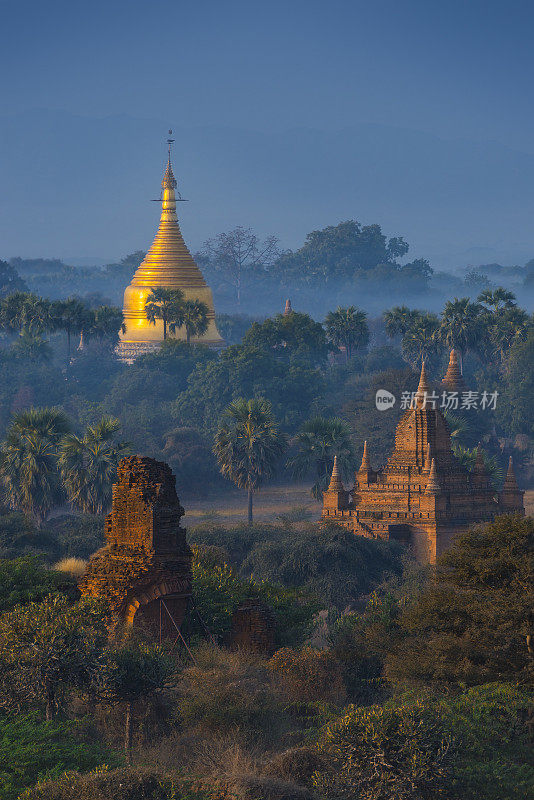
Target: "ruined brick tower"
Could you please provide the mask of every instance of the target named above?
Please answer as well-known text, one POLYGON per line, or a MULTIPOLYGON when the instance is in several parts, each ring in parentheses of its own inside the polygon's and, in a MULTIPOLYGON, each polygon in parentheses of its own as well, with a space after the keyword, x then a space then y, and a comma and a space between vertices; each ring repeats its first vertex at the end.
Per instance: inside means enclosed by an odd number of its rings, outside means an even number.
POLYGON ((113 486, 112 510, 106 519, 106 544, 91 560, 81 584, 82 594, 105 599, 111 607, 114 630, 134 625, 154 635, 176 638, 178 629, 183 619, 191 592, 191 552, 186 542, 185 530, 179 526, 184 512, 176 493, 175 478, 169 466, 147 457, 132 456, 122 459, 118 468, 118 481, 113 486))
MULTIPOLYGON (((499 494, 493 489, 479 450, 474 470, 470 473, 464 469, 452 452, 449 428, 442 412, 429 401, 430 389, 423 364, 418 389, 411 407, 402 417, 397 427, 393 452, 385 466, 377 470, 372 470, 367 443, 364 444, 362 463, 356 474, 354 487, 349 491, 344 489, 335 459, 330 485, 324 496, 322 520, 339 522, 356 534, 372 538, 393 539, 412 546, 419 561, 434 563, 437 557, 448 548, 454 535, 477 523, 492 520, 496 515, 506 513, 524 513, 523 496, 517 485, 511 460, 503 489, 499 494)), ((448 389, 459 390, 461 377, 453 351, 444 384, 448 389)))

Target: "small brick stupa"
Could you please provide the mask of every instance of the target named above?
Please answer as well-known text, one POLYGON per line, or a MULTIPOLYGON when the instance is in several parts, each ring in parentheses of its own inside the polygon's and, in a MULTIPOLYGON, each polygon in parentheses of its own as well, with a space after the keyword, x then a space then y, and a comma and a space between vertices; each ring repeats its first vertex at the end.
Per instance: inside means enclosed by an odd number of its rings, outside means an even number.
MULTIPOLYGON (((470 473, 462 466, 452 451, 450 433, 447 423, 437 404, 427 400, 430 390, 423 363, 418 389, 411 408, 404 413, 397 427, 393 452, 385 466, 376 470, 372 469, 367 441, 364 445, 362 463, 356 474, 354 488, 345 491, 335 458, 330 486, 324 494, 322 519, 342 524, 356 534, 370 538, 393 539, 412 546, 418 560, 425 563, 434 563, 437 557, 448 548, 455 534, 466 530, 474 524, 493 520, 496 515, 506 513, 524 513, 523 496, 517 485, 511 460, 503 489, 499 494, 493 489, 479 449, 474 470, 470 473)), ((462 382, 455 353, 451 353, 451 359, 447 373, 446 389, 454 391, 461 390, 462 382)))
POLYGON ((175 484, 176 479, 168 465, 145 457, 133 456, 122 459, 118 468, 118 481, 113 486, 112 509, 106 520, 106 545, 93 556, 81 584, 82 594, 103 599, 109 603, 113 619, 112 633, 133 625, 155 636, 176 638, 191 594, 191 552, 186 542, 186 531, 179 525, 184 512, 177 496, 175 484))

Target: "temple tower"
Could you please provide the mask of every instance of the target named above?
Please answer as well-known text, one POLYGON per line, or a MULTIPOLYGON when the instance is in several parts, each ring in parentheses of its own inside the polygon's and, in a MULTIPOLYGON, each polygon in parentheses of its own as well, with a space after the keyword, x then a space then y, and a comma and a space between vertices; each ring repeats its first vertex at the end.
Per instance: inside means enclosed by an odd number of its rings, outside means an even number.
MULTIPOLYGON (((176 213, 176 191, 177 183, 173 173, 171 161, 171 145, 174 140, 169 139, 168 160, 162 183, 162 207, 159 227, 154 240, 144 260, 136 271, 130 284, 124 292, 123 314, 126 331, 120 332, 117 353, 120 359, 131 364, 137 356, 157 349, 164 339, 163 322, 159 319, 154 326, 146 319, 145 304, 148 296, 153 288, 163 288, 182 291, 185 300, 199 300, 207 305, 209 324, 207 332, 199 337, 192 337, 190 341, 218 348, 224 346, 224 341, 216 328, 215 313, 212 294, 183 239, 176 213)), ((177 330, 172 338, 186 340, 185 327, 177 330)))

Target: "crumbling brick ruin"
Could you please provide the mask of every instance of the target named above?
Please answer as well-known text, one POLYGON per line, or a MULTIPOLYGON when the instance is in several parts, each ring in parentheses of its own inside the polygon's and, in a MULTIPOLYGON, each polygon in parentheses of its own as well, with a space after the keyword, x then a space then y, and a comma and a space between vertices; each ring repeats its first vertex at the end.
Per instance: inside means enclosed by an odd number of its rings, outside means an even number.
POLYGON ((186 531, 179 525, 184 512, 176 493, 175 477, 167 464, 146 457, 132 456, 121 460, 118 469, 118 481, 113 486, 112 510, 106 519, 105 532, 107 543, 91 560, 80 587, 83 595, 101 598, 108 602, 111 610, 113 632, 133 625, 157 636, 176 638, 191 594, 191 552, 186 542, 186 531))
POLYGON ((272 610, 256 598, 248 598, 235 611, 233 615, 230 643, 232 649, 242 649, 262 655, 271 655, 275 648, 275 619, 272 610))
MULTIPOLYGON (((493 520, 496 515, 507 513, 524 513, 523 493, 518 487, 510 458, 507 475, 501 492, 496 492, 492 485, 479 450, 473 472, 469 473, 460 463, 452 451, 450 433, 447 422, 440 409, 427 400, 430 390, 423 363, 418 389, 411 407, 402 417, 397 427, 393 452, 383 468, 372 469, 366 441, 364 445, 362 462, 351 490, 345 490, 335 460, 330 485, 324 495, 322 520, 338 522, 356 534, 372 538, 393 539, 412 546, 419 561, 433 563, 450 545, 455 534, 465 531, 474 524, 493 520)), ((460 391, 465 388, 453 350, 442 387, 452 391, 460 391)))

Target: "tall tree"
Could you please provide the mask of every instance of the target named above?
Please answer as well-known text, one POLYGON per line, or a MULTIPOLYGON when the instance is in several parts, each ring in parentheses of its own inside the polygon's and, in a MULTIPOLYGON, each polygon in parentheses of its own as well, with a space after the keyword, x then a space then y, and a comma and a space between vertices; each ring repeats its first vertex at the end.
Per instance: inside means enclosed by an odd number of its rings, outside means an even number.
POLYGON ((200 259, 220 274, 224 281, 233 287, 237 304, 240 305, 243 283, 246 277, 259 274, 263 271, 268 270, 280 255, 279 243, 277 238, 273 236, 267 237, 262 243, 251 229, 238 226, 231 231, 221 233, 213 239, 208 240, 203 244, 203 249, 199 255, 200 259))
POLYGON ((350 428, 346 422, 339 418, 329 418, 317 416, 304 423, 292 442, 295 452, 288 461, 288 466, 297 480, 311 473, 315 475, 316 479, 311 491, 313 497, 320 500, 328 484, 333 465, 334 457, 336 455, 341 472, 348 475, 355 465, 355 455, 351 440, 350 428))
POLYGON ((86 327, 90 318, 89 310, 86 305, 76 298, 67 298, 69 299, 54 301, 51 305, 51 324, 54 329, 65 332, 67 337, 67 361, 70 361, 71 349, 71 335, 80 333, 86 327))
POLYGON ((105 340, 113 343, 116 339, 119 332, 125 333, 126 329, 122 309, 113 306, 103 305, 94 309, 89 320, 88 328, 84 330, 84 334, 97 339, 102 347, 105 340))
POLYGON ((183 319, 182 313, 183 307, 183 293, 179 290, 173 290, 160 287, 152 288, 146 300, 145 307, 146 316, 150 323, 155 325, 157 319, 162 320, 163 326, 163 339, 167 340, 167 331, 169 323, 173 323, 180 327, 183 319))
POLYGON ((488 306, 495 311, 498 311, 503 308, 511 308, 516 306, 516 297, 512 292, 502 287, 499 287, 495 289, 486 289, 481 292, 477 299, 478 302, 488 306))
POLYGON ((460 352, 462 362, 466 352, 475 346, 479 332, 481 309, 480 305, 471 302, 469 297, 459 299, 455 297, 453 301, 447 301, 441 316, 441 321, 437 337, 449 348, 454 348, 460 352))
POLYGON ((173 321, 169 324, 170 331, 174 333, 177 327, 185 327, 186 333, 186 341, 189 346, 191 336, 201 336, 207 331, 209 323, 208 314, 208 306, 200 300, 196 299, 194 300, 186 300, 181 304, 180 317, 181 323, 173 321))
POLYGON ((112 484, 115 479, 118 462, 128 452, 128 445, 123 442, 117 442, 113 439, 120 428, 119 420, 110 417, 103 417, 96 426, 88 426, 82 438, 71 433, 62 439, 59 449, 59 467, 64 487, 71 503, 84 513, 91 514, 102 514, 111 504, 112 484))
POLYGON ((27 287, 25 282, 19 275, 13 265, 1 260, 0 261, 0 297, 3 298, 16 292, 27 292, 27 287))
POLYGON ((439 348, 439 341, 437 337, 439 329, 439 321, 436 315, 430 312, 421 313, 414 320, 403 336, 402 341, 402 349, 403 355, 410 365, 415 369, 419 366, 422 360, 427 360, 436 354, 439 348))
POLYGON ((50 302, 31 293, 18 291, 2 299, 0 306, 0 323, 4 330, 15 332, 27 331, 31 335, 40 335, 51 326, 51 306, 50 302))
POLYGON ((63 595, 52 595, 39 602, 32 602, 0 615, 0 684, 3 690, 1 696, 15 705, 35 700, 44 706, 47 720, 52 719, 56 713, 62 692, 73 687, 86 688, 92 683, 102 664, 102 654, 108 635, 102 610, 95 603, 81 602, 74 604, 63 595))
POLYGON ((57 451, 60 439, 70 431, 69 421, 61 410, 50 408, 32 408, 15 414, 7 432, 6 439, 0 451, 0 478, 3 485, 4 498, 9 507, 34 515, 40 522, 44 520, 58 499, 60 490, 57 468, 57 451))
POLYGON ((354 305, 347 308, 338 307, 336 311, 329 312, 325 320, 325 325, 328 337, 331 343, 337 347, 344 346, 345 348, 347 362, 351 357, 353 349, 363 347, 369 343, 369 329, 367 323, 367 316, 365 312, 354 307, 354 305))
POLYGON ((391 338, 398 336, 404 336, 420 316, 420 312, 404 305, 394 307, 388 310, 384 311, 383 316, 387 335, 391 338))
POLYGON ((248 523, 253 524, 253 496, 265 479, 272 476, 286 446, 286 437, 280 430, 273 416, 271 404, 263 399, 246 400, 241 398, 231 403, 222 417, 215 438, 214 451, 222 474, 241 488, 246 489, 248 493, 248 523))

